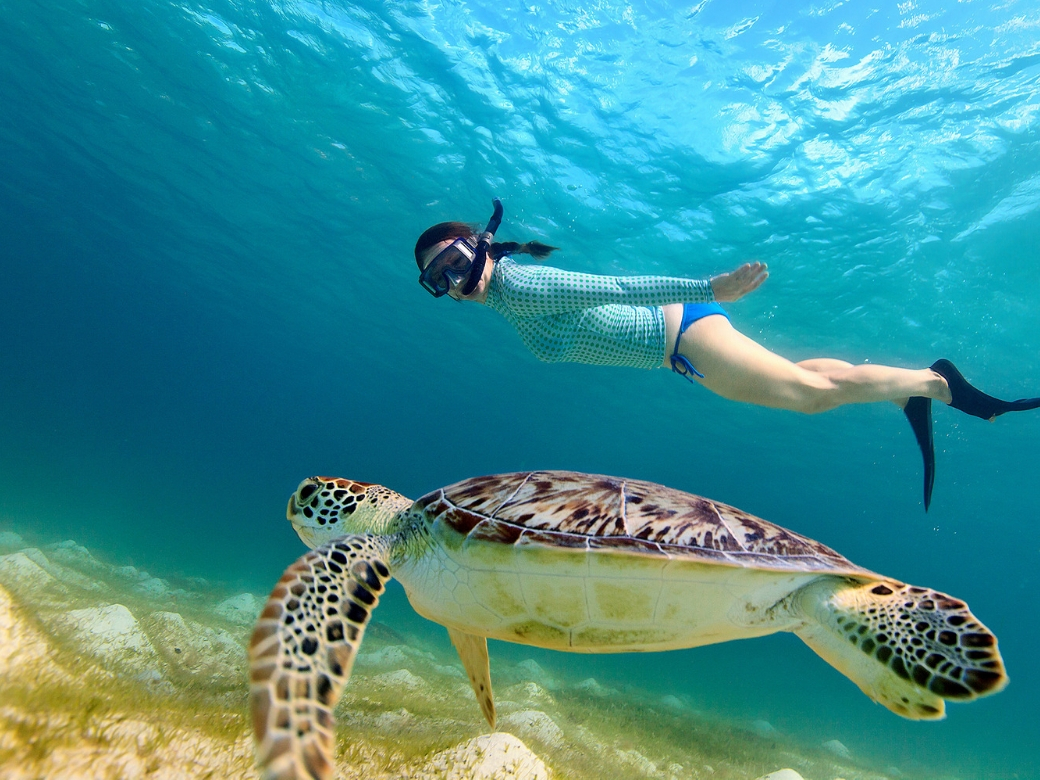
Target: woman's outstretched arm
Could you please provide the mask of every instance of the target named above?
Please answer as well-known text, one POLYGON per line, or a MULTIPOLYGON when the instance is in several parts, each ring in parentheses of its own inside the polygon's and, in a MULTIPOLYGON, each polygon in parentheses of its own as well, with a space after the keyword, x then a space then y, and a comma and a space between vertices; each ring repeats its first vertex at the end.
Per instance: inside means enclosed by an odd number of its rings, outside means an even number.
POLYGON ((746 264, 732 272, 714 277, 710 280, 655 276, 605 276, 572 272, 544 266, 522 265, 511 262, 501 268, 501 294, 506 303, 520 317, 544 316, 612 304, 643 306, 656 306, 674 303, 705 303, 717 300, 735 300, 761 284, 766 274, 763 263, 746 264))

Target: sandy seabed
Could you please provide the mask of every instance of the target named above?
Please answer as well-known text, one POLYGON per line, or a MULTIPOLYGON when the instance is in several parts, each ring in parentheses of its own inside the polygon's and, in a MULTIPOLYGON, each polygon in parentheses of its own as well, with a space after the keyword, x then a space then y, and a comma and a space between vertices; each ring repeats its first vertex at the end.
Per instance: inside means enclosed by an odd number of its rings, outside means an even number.
MULTIPOLYGON (((265 598, 261 594, 231 593, 200 579, 162 579, 133 567, 109 563, 72 541, 34 546, 13 530, 0 531, 0 777, 16 780, 35 778, 257 778, 249 729, 245 643, 265 598)), ((763 721, 741 725, 713 718, 680 697, 609 688, 590 678, 576 683, 561 683, 532 659, 513 664, 493 660, 499 732, 490 735, 458 659, 411 636, 404 636, 376 620, 369 627, 351 679, 337 708, 337 778, 485 779, 626 780, 752 780, 791 767, 775 780, 905 780, 916 776, 891 768, 880 770, 854 758, 839 742, 808 747, 786 738, 763 721)))

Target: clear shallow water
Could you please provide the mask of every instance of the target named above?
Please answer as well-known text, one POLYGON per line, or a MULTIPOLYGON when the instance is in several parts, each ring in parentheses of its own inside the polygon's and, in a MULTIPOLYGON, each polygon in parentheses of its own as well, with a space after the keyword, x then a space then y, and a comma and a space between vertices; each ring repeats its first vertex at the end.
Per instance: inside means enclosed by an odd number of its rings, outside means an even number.
MULTIPOLYGON (((507 204, 502 239, 542 238, 563 248, 554 263, 593 272, 707 275, 751 256, 768 261, 773 275, 762 290, 730 308, 737 326, 793 359, 823 355, 917 366, 948 356, 989 390, 1012 397, 1035 394, 1040 380, 1040 271, 1036 262, 1040 197, 1040 6, 1035 3, 728 4, 218 4, 13 3, 0 16, 0 515, 7 525, 82 541, 146 567, 221 578, 265 592, 301 547, 281 517, 286 496, 303 476, 323 472, 382 482, 412 497, 459 478, 495 471, 560 467, 645 478, 722 499, 825 542, 865 566, 964 598, 999 637, 1013 684, 998 696, 951 710, 943 724, 909 724, 875 706, 790 636, 664 655, 592 658, 535 654, 543 665, 685 693, 734 717, 761 718, 807 739, 840 739, 861 756, 961 777, 1039 777, 1034 591, 1040 554, 1035 476, 1040 415, 1003 418, 993 425, 937 409, 938 479, 930 514, 920 506, 920 463, 910 432, 895 407, 848 408, 816 418, 731 405, 662 372, 538 364, 505 323, 480 307, 431 300, 416 284, 411 248, 418 231, 442 218, 485 220, 492 193, 507 204)), ((380 618, 413 621, 400 594, 380 618)), ((531 652, 496 644, 492 655, 531 652)))

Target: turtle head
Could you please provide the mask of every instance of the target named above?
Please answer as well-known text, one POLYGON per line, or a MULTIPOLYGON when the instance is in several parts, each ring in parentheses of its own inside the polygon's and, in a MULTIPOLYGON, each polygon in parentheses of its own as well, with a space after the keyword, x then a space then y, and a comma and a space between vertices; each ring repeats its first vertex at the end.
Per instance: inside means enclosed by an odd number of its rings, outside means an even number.
POLYGON ((303 480, 290 498, 287 507, 287 518, 304 543, 313 548, 347 534, 386 534, 400 512, 410 506, 412 502, 403 496, 380 485, 340 478, 315 476, 303 480))

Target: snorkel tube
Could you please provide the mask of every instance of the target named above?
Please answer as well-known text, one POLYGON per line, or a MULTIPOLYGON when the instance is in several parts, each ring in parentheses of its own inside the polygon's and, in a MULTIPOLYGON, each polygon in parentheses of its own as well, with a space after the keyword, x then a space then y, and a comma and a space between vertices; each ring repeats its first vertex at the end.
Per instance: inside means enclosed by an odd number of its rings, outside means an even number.
POLYGON ((503 214, 503 207, 501 201, 497 198, 493 198, 493 214, 484 231, 479 235, 474 260, 468 281, 462 291, 463 296, 468 296, 474 291, 482 276, 486 263, 488 249, 501 222, 503 214))

